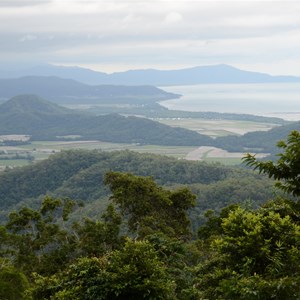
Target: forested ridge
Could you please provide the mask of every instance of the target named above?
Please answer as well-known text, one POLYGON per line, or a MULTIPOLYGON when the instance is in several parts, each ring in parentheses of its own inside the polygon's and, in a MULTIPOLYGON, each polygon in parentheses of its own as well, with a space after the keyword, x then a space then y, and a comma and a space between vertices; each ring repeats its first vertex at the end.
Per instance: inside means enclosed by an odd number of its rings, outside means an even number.
POLYGON ((8 170, 0 174, 0 204, 2 208, 2 219, 11 209, 25 205, 36 207, 37 203, 46 195, 73 199, 88 204, 83 210, 90 211, 94 215, 102 211, 107 203, 107 197, 109 190, 104 186, 103 178, 108 171, 128 172, 141 176, 152 176, 158 184, 171 187, 182 185, 188 185, 197 196, 196 207, 189 212, 192 218, 193 227, 196 228, 203 220, 204 210, 212 208, 218 210, 230 203, 242 202, 251 199, 254 205, 258 205, 267 198, 272 196, 273 190, 271 181, 266 177, 241 169, 230 168, 219 164, 212 164, 182 160, 164 156, 149 154, 144 154, 128 151, 109 152, 81 150, 71 150, 51 155, 49 159, 41 161, 25 167, 8 170))
POLYGON ((282 140, 293 130, 300 131, 300 121, 296 122, 292 122, 292 123, 276 127, 268 131, 264 132, 250 132, 245 134, 241 136, 232 136, 220 137, 215 140, 214 144, 216 147, 220 147, 229 151, 237 151, 254 150, 254 152, 276 153, 277 150, 276 145, 277 141, 282 140))
POLYGON ((277 141, 285 138, 291 130, 300 130, 300 122, 294 122, 276 127, 266 132, 251 132, 241 136, 231 136, 219 137, 215 139, 187 129, 172 127, 144 118, 132 116, 125 117, 118 114, 99 115, 98 116, 65 108, 57 105, 34 95, 19 95, 0 105, 0 134, 4 135, 11 134, 31 135, 31 140, 60 140, 74 135, 75 139, 86 140, 97 140, 118 143, 127 143, 161 145, 192 146, 215 146, 233 152, 244 152, 249 151, 275 154, 277 141))
POLYGON ((127 117, 116 114, 97 116, 61 107, 55 104, 34 95, 19 95, 0 105, 0 134, 4 135, 11 134, 21 134, 30 135, 32 140, 56 140, 61 139, 65 136, 73 135, 82 140, 97 140, 120 143, 134 143, 164 145, 195 145, 210 144, 212 140, 210 137, 199 134, 193 131, 181 128, 175 128, 144 118, 131 116, 127 117))
MULTIPOLYGON (((300 299, 300 201, 299 164, 300 132, 292 131, 286 142, 282 141, 277 145, 283 150, 277 161, 258 162, 254 155, 248 154, 244 159, 246 164, 275 180, 275 185, 282 193, 270 200, 266 199, 261 205, 254 207, 246 203, 233 203, 219 211, 209 210, 205 213, 206 221, 193 234, 189 213, 197 204, 197 197, 187 186, 165 187, 155 182, 153 177, 138 176, 131 173, 111 170, 103 174, 103 180, 110 192, 108 203, 101 216, 90 218, 85 215, 80 203, 72 199, 50 195, 44 197, 36 207, 23 206, 9 214, 7 221, 0 228, 0 299, 7 299, 198 299, 279 299, 300 299), (73 211, 80 211, 77 220, 71 220, 73 211)), ((75 173, 83 162, 73 161, 76 155, 82 158, 88 154, 83 170, 87 169, 104 154, 108 162, 110 154, 91 152, 76 151, 60 153, 60 164, 70 154, 72 159, 68 168, 75 173)), ((221 166, 213 166, 215 175, 206 179, 211 184, 216 185, 234 171, 221 166)), ((113 153, 115 163, 122 161, 129 167, 136 154, 129 152, 113 153)), ((211 166, 204 164, 195 164, 195 169, 179 161, 176 171, 205 169, 205 174, 211 166)), ((149 155, 152 164, 162 164, 163 158, 149 155)), ((195 174, 188 179, 187 173, 180 180, 191 182, 195 174)), ((12 175, 19 170, 12 170, 2 176, 12 175)), ((231 193, 230 189, 223 193, 223 197, 231 193)), ((142 155, 144 162, 148 158, 142 155)), ((169 184, 175 181, 165 180, 169 184)))

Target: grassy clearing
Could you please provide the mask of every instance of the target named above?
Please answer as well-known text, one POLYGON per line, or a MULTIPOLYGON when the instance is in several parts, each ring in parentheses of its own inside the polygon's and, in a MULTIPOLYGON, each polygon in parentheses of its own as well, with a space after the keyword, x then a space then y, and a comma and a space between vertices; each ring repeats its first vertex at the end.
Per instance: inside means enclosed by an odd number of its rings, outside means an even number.
MULTIPOLYGON (((244 157, 245 153, 239 152, 229 152, 220 148, 213 147, 207 146, 203 146, 195 149, 187 154, 186 159, 191 160, 201 160, 209 162, 219 162, 223 164, 230 165, 236 165, 241 163, 241 159, 244 157)), ((258 159, 259 158, 263 158, 268 154, 264 153, 257 154, 258 159)))
MULTIPOLYGON (((77 149, 82 149, 91 150, 96 149, 106 151, 126 150, 126 149, 143 153, 150 153, 171 156, 180 159, 201 160, 209 162, 219 162, 226 165, 233 165, 240 164, 243 153, 228 153, 224 150, 212 147, 198 147, 176 146, 143 145, 129 144, 119 144, 96 141, 36 141, 29 145, 18 146, 18 151, 23 152, 25 151, 34 157, 35 161, 46 159, 52 154, 62 150, 77 149)), ((2 169, 7 166, 12 167, 26 165, 30 163, 28 160, 17 159, 19 160, 6 160, 0 161, 0 168, 2 169)))
POLYGON ((12 168, 20 166, 24 166, 29 164, 32 163, 27 160, 23 159, 18 159, 14 160, 10 159, 8 160, 0 160, 0 169, 5 169, 6 167, 10 167, 12 168))
POLYGON ((181 118, 159 118, 155 121, 174 127, 180 127, 192 130, 212 137, 216 137, 230 135, 242 135, 248 132, 259 131, 266 131, 278 125, 274 124, 255 122, 245 121, 223 120, 217 120, 197 119, 187 118, 189 119, 181 118))
POLYGON ((203 161, 205 161, 209 163, 213 162, 217 162, 226 165, 240 165, 242 163, 242 159, 240 158, 227 158, 219 157, 221 158, 212 157, 208 157, 203 159, 203 161))
MULTIPOLYGON (((80 144, 80 147, 75 147, 75 145, 67 145, 66 147, 62 147, 61 145, 53 143, 51 149, 49 146, 51 145, 45 145, 39 144, 39 148, 34 148, 35 150, 29 153, 34 157, 34 162, 49 158, 48 157, 52 154, 59 151, 63 150, 74 149, 86 149, 91 150, 96 149, 100 149, 104 151, 110 151, 123 150, 127 149, 132 151, 136 151, 140 153, 150 153, 169 156, 174 157, 180 159, 188 159, 188 154, 196 150, 196 147, 172 147, 151 145, 143 146, 126 145, 122 144, 116 144, 106 143, 100 146, 99 145, 83 144, 85 143, 80 144)), ((233 165, 240 164, 240 158, 222 157, 210 157, 211 150, 209 150, 200 157, 192 160, 200 160, 210 162, 219 162, 226 165, 233 165)), ((2 170, 6 167, 14 167, 27 165, 33 163, 26 160, 21 159, 13 160, 0 160, 0 170, 2 170)), ((26 149, 30 150, 27 144, 26 149)))
POLYGON ((36 141, 29 145, 19 146, 20 150, 24 150, 28 151, 34 156, 36 160, 44 159, 48 157, 53 153, 63 150, 78 149, 82 149, 91 150, 96 149, 106 151, 129 150, 136 151, 142 153, 151 153, 171 156, 179 158, 183 158, 191 151, 195 150, 198 147, 176 146, 170 146, 148 145, 124 144, 102 142, 96 141, 49 141, 36 141))
MULTIPOLYGON (((62 150, 81 149, 91 150, 96 149, 106 151, 128 150, 135 151, 142 153, 150 153, 171 156, 180 159, 200 160, 210 162, 219 162, 226 165, 236 165, 241 163, 241 158, 245 154, 241 153, 228 153, 224 150, 212 147, 198 147, 176 146, 143 145, 129 144, 119 144, 96 141, 36 141, 29 145, 18 146, 18 151, 27 151, 30 155, 34 156, 35 161, 46 159, 52 154, 62 150)), ((26 165, 30 163, 28 160, 23 160, 19 159, 17 160, 6 160, 0 161, 0 168, 2 169, 8 166, 13 167, 26 165)))
MULTIPOLYGON (((146 153, 146 152, 167 155, 181 156, 185 156, 189 152, 197 147, 175 146, 169 146, 147 145, 125 144, 112 143, 95 141, 84 141, 64 142, 57 141, 59 142, 36 142, 32 143, 31 148, 37 151, 48 151, 48 152, 60 150, 75 149, 85 149, 89 150, 96 149, 107 151, 123 150, 126 149, 146 153)), ((27 144, 25 149, 29 149, 27 144)))
POLYGON ((149 145, 145 145, 147 146, 142 146, 130 147, 129 149, 133 151, 136 151, 142 153, 151 153, 165 155, 171 156, 179 158, 184 158, 189 152, 194 150, 196 147, 176 146, 165 146, 149 145))

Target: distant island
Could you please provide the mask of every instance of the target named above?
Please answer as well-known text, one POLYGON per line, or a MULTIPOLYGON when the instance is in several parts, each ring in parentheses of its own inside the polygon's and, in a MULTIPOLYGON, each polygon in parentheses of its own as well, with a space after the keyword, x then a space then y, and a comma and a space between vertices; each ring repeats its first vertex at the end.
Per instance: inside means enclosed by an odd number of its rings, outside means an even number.
POLYGON ((0 70, 0 78, 17 78, 25 76, 53 76, 75 80, 86 84, 97 85, 109 84, 118 85, 147 85, 162 86, 183 85, 206 84, 260 83, 293 82, 300 82, 300 77, 290 76, 274 76, 264 73, 245 71, 226 64, 217 64, 219 65, 199 66, 189 68, 174 70, 158 70, 154 69, 136 70, 130 70, 122 72, 117 72, 109 74, 78 67, 70 67, 50 65, 45 65, 24 69, 4 70, 0 70))

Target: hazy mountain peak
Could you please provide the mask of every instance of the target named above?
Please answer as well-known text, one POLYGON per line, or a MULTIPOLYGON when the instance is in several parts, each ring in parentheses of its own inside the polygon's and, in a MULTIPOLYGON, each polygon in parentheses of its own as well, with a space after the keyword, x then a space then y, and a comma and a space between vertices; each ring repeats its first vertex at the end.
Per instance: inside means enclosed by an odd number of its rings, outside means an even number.
POLYGON ((36 95, 30 94, 26 94, 22 95, 19 95, 12 98, 0 105, 0 113, 6 114, 17 113, 44 113, 51 114, 72 113, 73 111, 63 107, 59 106, 40 97, 36 95))
POLYGON ((172 70, 159 70, 151 68, 131 70, 119 72, 114 72, 109 74, 76 66, 71 67, 63 66, 45 65, 25 70, 13 71, 8 72, 0 71, 0 78, 15 78, 28 75, 43 76, 54 76, 71 79, 90 85, 101 85, 105 84, 110 85, 152 85, 156 86, 179 85, 226 83, 258 83, 281 82, 299 82, 300 78, 293 76, 272 76, 266 73, 247 71, 225 64, 217 64, 213 65, 199 66, 172 70))

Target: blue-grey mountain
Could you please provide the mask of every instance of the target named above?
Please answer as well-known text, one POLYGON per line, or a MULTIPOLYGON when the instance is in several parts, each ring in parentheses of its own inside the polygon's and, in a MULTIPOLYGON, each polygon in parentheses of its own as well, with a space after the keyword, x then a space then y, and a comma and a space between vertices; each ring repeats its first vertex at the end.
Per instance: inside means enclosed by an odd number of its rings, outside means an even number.
POLYGON ((131 86, 109 85, 89 85, 70 79, 63 79, 58 77, 38 76, 28 76, 14 79, 0 79, 0 99, 5 100, 20 94, 36 94, 57 103, 72 104, 98 104, 107 103, 111 104, 118 103, 129 103, 134 104, 151 103, 155 102, 179 97, 179 95, 166 92, 153 86, 131 86))
POLYGON ((118 72, 109 74, 102 72, 98 72, 87 69, 76 67, 67 67, 48 65, 41 66, 19 70, 0 71, 0 78, 17 78, 23 76, 55 76, 72 79, 88 84, 98 85, 103 84, 134 85, 151 85, 158 86, 181 85, 225 83, 258 83, 281 82, 300 82, 300 78, 293 76, 274 76, 264 73, 246 71, 224 64, 219 65, 201 66, 176 70, 157 70, 153 69, 137 70, 131 70, 123 72, 118 72))

